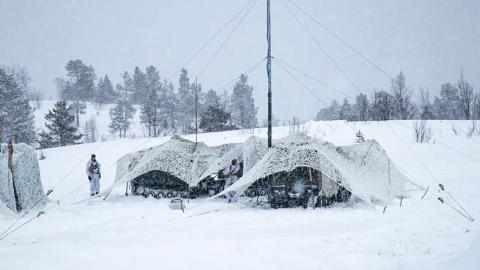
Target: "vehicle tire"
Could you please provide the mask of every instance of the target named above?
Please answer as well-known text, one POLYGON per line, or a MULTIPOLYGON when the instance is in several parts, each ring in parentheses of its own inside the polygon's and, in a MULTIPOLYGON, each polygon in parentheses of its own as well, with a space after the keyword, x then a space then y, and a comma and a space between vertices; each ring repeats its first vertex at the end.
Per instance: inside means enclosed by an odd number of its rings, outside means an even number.
POLYGON ((143 195, 145 192, 145 187, 141 186, 136 186, 134 192, 135 195, 143 195))
POLYGON ((157 194, 158 199, 160 199, 165 198, 165 194, 161 191, 160 190, 157 194))
POLYGON ((156 196, 156 194, 152 191, 151 190, 148 194, 148 197, 152 197, 156 199, 157 199, 156 196))
POLYGON ((324 197, 321 197, 321 207, 326 207, 324 208, 330 207, 332 206, 335 200, 333 199, 335 198, 326 197, 322 196, 324 197))
POLYGON ((341 187, 338 192, 337 195, 337 202, 348 202, 350 200, 351 196, 352 195, 350 191, 342 187, 341 187))
POLYGON ((248 191, 248 197, 256 197, 258 193, 257 190, 253 189, 252 189, 248 191))
POLYGON ((289 208, 293 208, 297 206, 298 202, 297 204, 297 200, 290 199, 289 201, 288 199, 288 206, 289 208))
POLYGON ((173 192, 169 191, 168 193, 167 191, 166 197, 169 198, 173 198, 174 196, 173 192))
POLYGON ((267 189, 265 188, 261 188, 259 191, 259 195, 262 196, 266 196, 267 194, 267 189))
POLYGON ((149 193, 146 192, 141 195, 145 198, 148 198, 149 197, 149 193))

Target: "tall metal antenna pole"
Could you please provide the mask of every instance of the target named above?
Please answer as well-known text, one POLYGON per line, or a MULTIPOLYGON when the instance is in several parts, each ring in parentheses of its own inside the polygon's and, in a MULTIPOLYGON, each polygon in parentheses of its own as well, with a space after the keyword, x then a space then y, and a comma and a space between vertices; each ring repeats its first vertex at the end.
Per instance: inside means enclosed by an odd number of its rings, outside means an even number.
POLYGON ((267 0, 267 40, 268 44, 267 57, 267 66, 268 88, 268 147, 271 148, 272 146, 272 105, 271 76, 272 78, 271 69, 271 62, 272 58, 271 53, 271 32, 270 9, 270 0, 267 0))
POLYGON ((195 83, 195 145, 197 144, 198 128, 198 85, 197 78, 196 76, 195 83))

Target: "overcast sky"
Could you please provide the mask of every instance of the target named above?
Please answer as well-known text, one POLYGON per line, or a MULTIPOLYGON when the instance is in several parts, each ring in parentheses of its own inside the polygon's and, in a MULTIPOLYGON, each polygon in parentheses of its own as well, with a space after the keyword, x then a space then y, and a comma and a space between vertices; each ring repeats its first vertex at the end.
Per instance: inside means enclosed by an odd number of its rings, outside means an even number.
MULTIPOLYGON (((154 64, 165 78, 172 74, 214 33, 250 0, 176 0, 96 1, 48 0, 40 1, 0 0, 0 64, 25 66, 31 74, 35 88, 55 98, 54 78, 65 76, 64 66, 69 59, 80 59, 94 67, 98 76, 108 74, 115 83, 119 82, 121 71, 132 71, 136 65, 142 68, 154 64)), ((347 41, 392 76, 402 70, 406 75, 408 85, 415 91, 424 86, 436 95, 443 81, 457 81, 462 66, 466 77, 476 89, 480 89, 480 1, 474 0, 331 0, 297 0, 297 4, 347 41)), ((370 93, 372 89, 389 88, 389 80, 336 39, 297 11, 297 16, 315 36, 330 58, 318 46, 290 15, 280 0, 272 0, 273 56, 292 65, 352 96, 360 90, 370 93), (334 60, 346 74, 347 80, 330 59, 334 60)), ((231 37, 225 47, 199 78, 205 90, 212 88, 219 90, 266 55, 265 23, 266 0, 258 0, 251 12, 231 37)), ((295 115, 305 119, 312 118, 324 103, 329 103, 332 98, 343 99, 344 95, 295 73, 314 93, 316 97, 288 75, 275 61, 273 67, 273 86, 274 114, 283 121, 295 115)), ((199 73, 238 21, 237 19, 186 67, 193 78, 199 73)), ((259 108, 259 120, 264 119, 266 103, 266 72, 263 64, 248 76, 255 88, 254 94, 259 108)))

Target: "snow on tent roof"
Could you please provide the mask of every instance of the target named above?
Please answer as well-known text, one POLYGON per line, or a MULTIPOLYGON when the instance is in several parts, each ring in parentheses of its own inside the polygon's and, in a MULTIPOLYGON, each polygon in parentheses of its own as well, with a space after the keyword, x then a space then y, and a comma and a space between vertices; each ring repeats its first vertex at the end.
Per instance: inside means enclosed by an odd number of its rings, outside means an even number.
POLYGON ((241 159, 242 155, 242 144, 227 144, 214 147, 209 147, 203 143, 196 143, 182 138, 178 136, 173 136, 169 141, 159 146, 126 155, 117 161, 117 167, 115 183, 127 182, 150 171, 159 170, 170 174, 184 181, 190 186, 195 186, 204 178, 228 166, 232 159, 241 159))
POLYGON ((14 183, 18 198, 18 202, 22 209, 28 209, 34 206, 38 201, 40 205, 46 202, 46 197, 44 193, 40 178, 40 172, 37 157, 33 148, 25 144, 14 144, 13 147, 14 151, 12 159, 13 169, 13 182, 12 179, 12 175, 8 167, 8 162, 7 145, 4 144, 0 146, 0 201, 7 207, 12 210, 16 211, 16 206, 13 183, 14 183))
POLYGON ((241 194, 257 180, 272 174, 283 171, 290 171, 298 167, 310 167, 320 171, 330 179, 350 190, 354 195, 367 202, 382 201, 387 202, 395 196, 400 196, 404 194, 404 185, 410 181, 394 166, 382 148, 375 140, 371 140, 350 146, 342 147, 336 147, 329 143, 303 135, 296 135, 287 137, 274 142, 274 147, 268 150, 260 161, 259 161, 234 184, 215 197, 220 196, 230 191, 236 191, 236 194, 241 194))

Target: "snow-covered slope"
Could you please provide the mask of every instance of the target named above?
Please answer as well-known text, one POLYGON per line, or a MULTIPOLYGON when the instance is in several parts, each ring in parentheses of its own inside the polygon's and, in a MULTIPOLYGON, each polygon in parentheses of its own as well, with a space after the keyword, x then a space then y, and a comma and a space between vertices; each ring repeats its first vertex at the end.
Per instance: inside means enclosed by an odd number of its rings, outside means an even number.
MULTIPOLYGON (((110 120, 109 111, 115 105, 111 104, 108 104, 97 107, 93 104, 87 102, 86 107, 86 113, 80 115, 80 131, 82 131, 85 125, 85 123, 91 119, 95 119, 97 130, 97 141, 104 141, 114 139, 115 137, 110 131, 108 127, 110 120)), ((39 105, 37 108, 37 104, 32 102, 32 107, 35 108, 34 114, 35 124, 37 130, 45 129, 45 115, 53 108, 56 101, 48 100, 39 101, 39 105)), ((135 105, 136 111, 130 128, 127 133, 127 137, 132 138, 141 138, 145 137, 146 131, 144 127, 140 122, 140 108, 135 105)))
MULTIPOLYGON (((356 130, 361 130, 367 139, 376 139, 397 166, 416 182, 431 189, 422 201, 422 191, 411 191, 400 207, 400 200, 394 201, 386 208, 358 203, 350 207, 335 207, 328 209, 286 209, 276 210, 247 207, 242 204, 228 205, 221 201, 190 201, 185 212, 169 210, 167 201, 123 196, 124 186, 119 186, 113 190, 108 200, 95 199, 77 203, 89 196, 85 167, 89 155, 94 152, 103 166, 102 189, 113 184, 116 160, 127 153, 161 144, 169 138, 141 139, 125 139, 44 150, 47 159, 39 161, 45 191, 55 186, 46 214, 0 242, 0 269, 157 269, 426 269, 478 269, 475 253, 479 255, 480 227, 477 221, 472 223, 438 201, 436 196, 447 196, 442 192, 438 193, 438 182, 442 183, 475 218, 480 217, 480 137, 467 139, 463 133, 471 123, 467 121, 430 121, 434 138, 430 144, 415 144, 412 121, 352 123, 334 122, 308 122, 302 128, 309 135, 341 146, 354 144, 356 130)), ((232 131, 198 135, 198 139, 211 146, 245 141, 252 135, 267 137, 265 128, 251 131, 232 131)), ((274 138, 281 138, 289 133, 290 127, 274 128, 274 138)), ((5 228, 14 221, 13 217, 0 217, 0 228, 5 228)), ((192 140, 195 136, 185 136, 192 140)))

